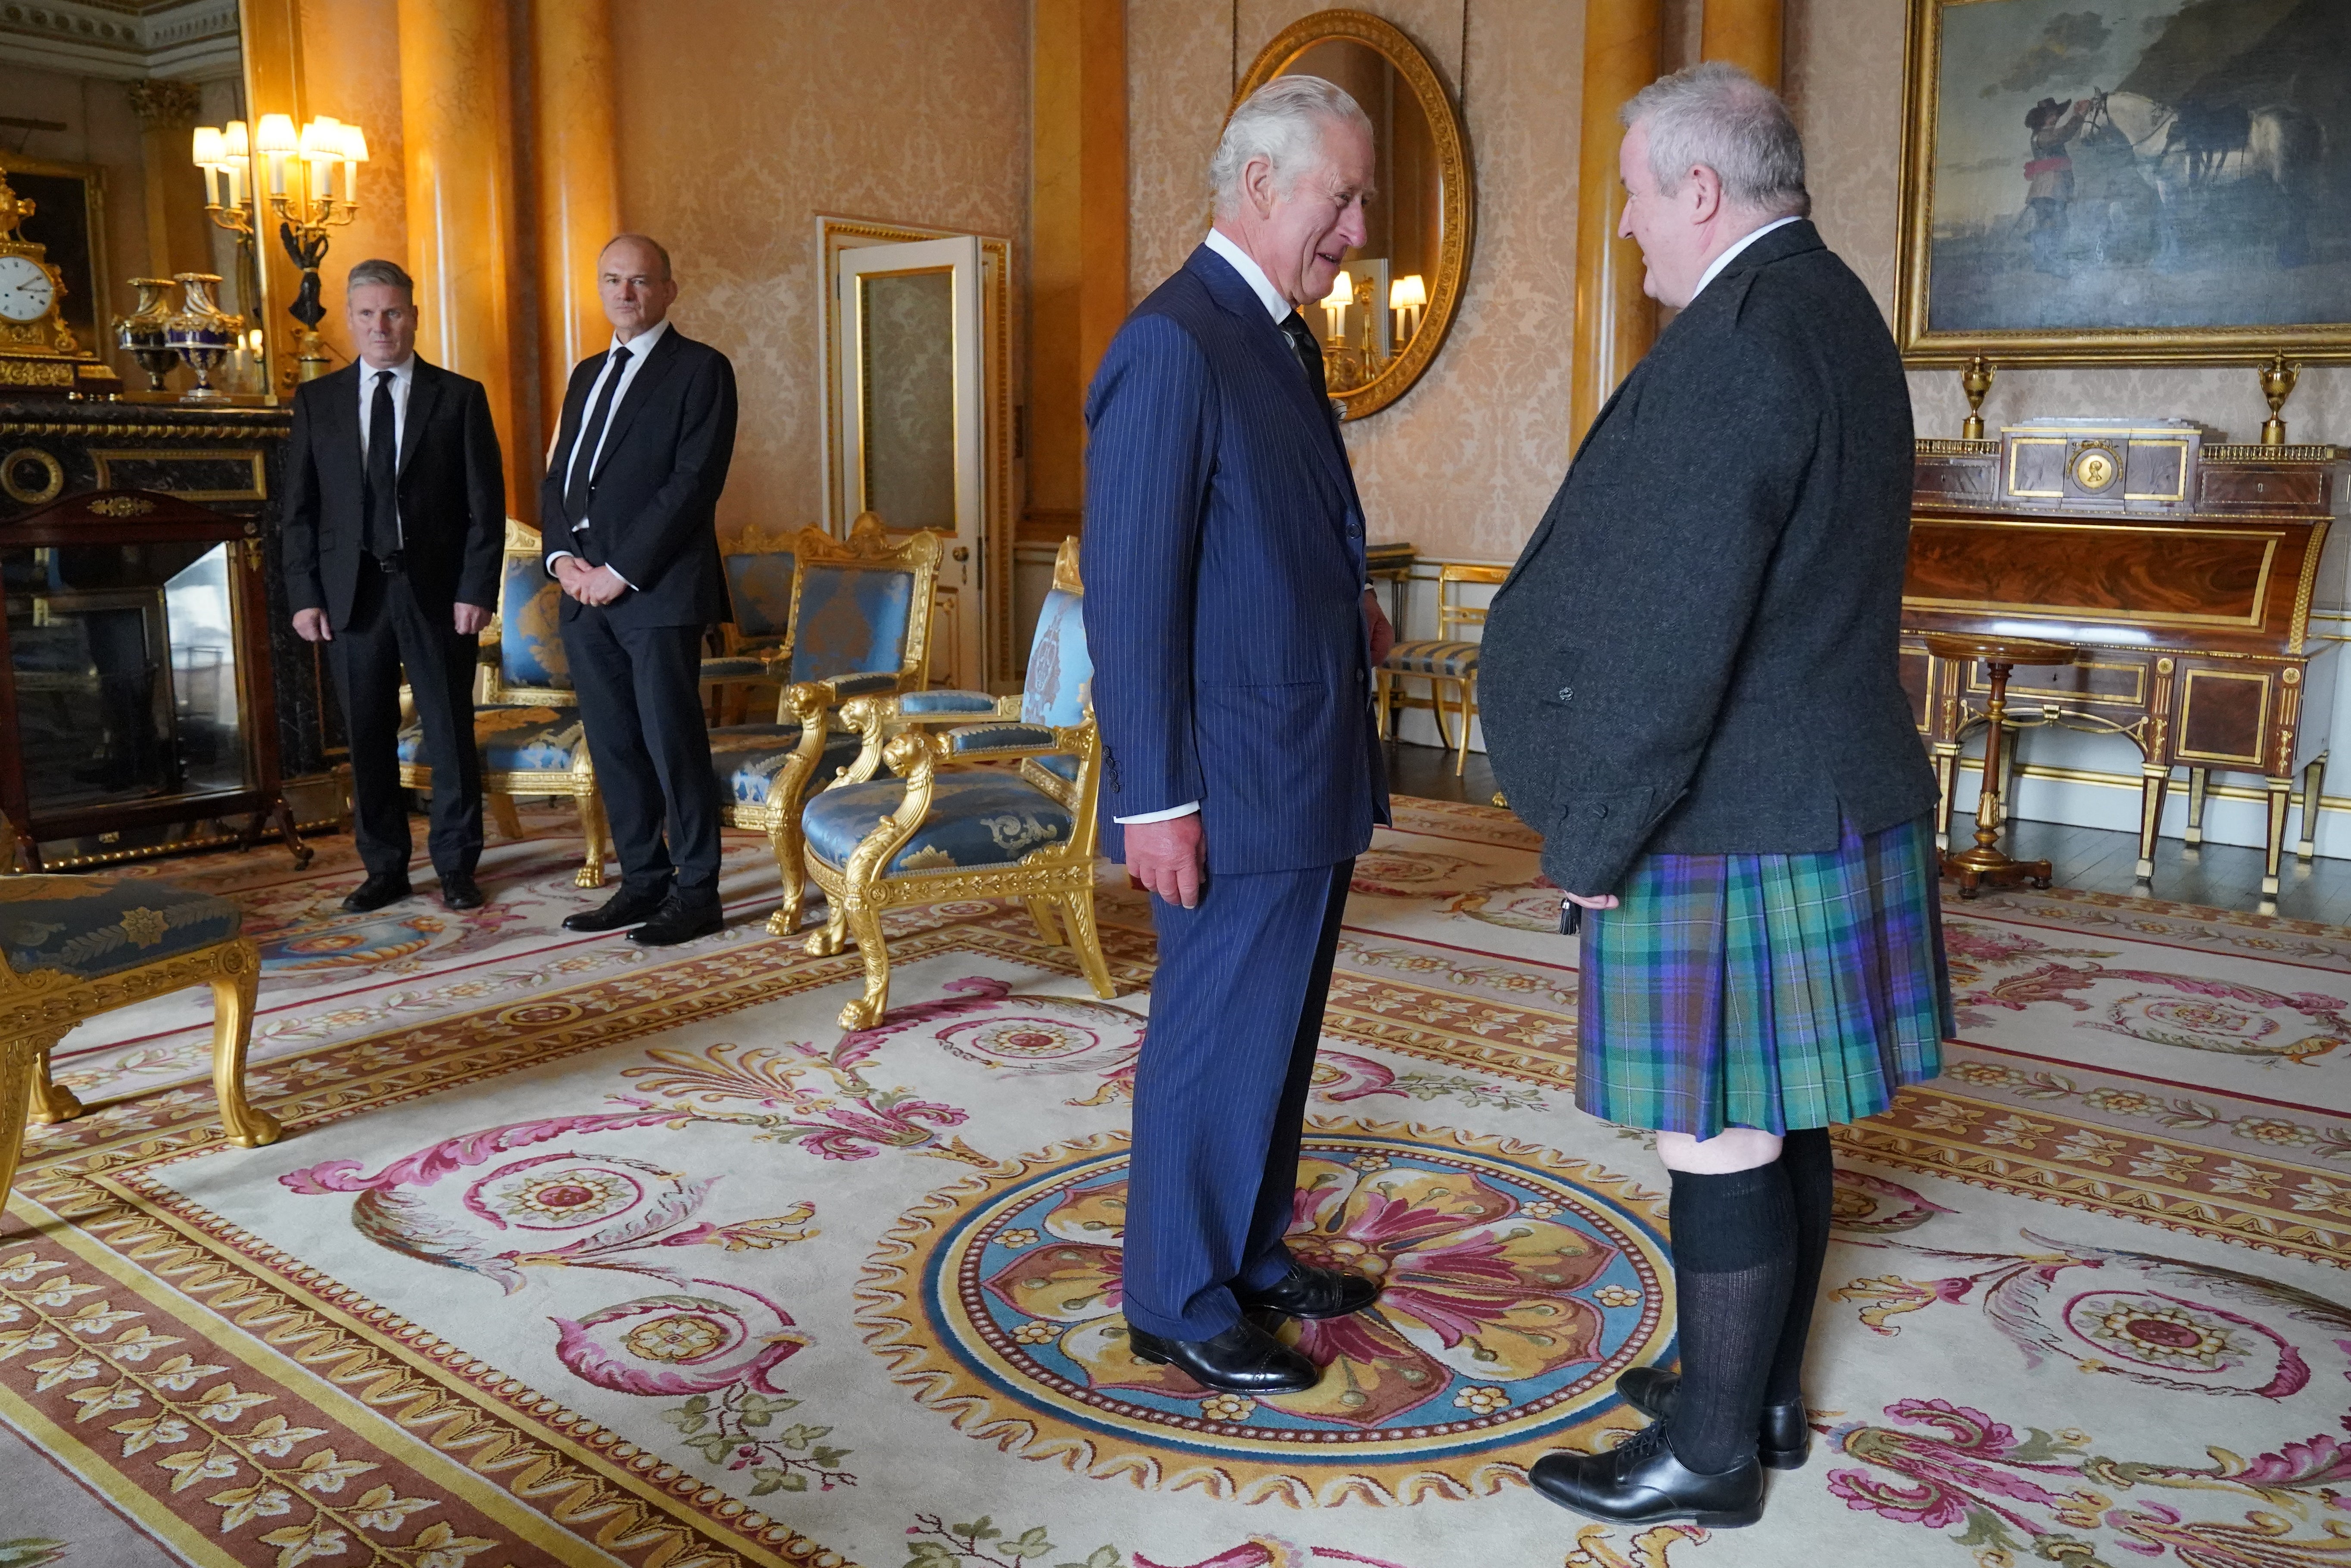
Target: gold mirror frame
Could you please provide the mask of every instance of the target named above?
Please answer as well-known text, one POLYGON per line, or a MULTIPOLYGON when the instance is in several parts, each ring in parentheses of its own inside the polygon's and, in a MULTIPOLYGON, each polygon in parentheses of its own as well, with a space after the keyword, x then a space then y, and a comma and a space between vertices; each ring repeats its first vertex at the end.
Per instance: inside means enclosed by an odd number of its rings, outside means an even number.
POLYGON ((1360 420, 1395 402, 1416 383, 1440 350, 1466 286, 1474 235, 1474 196, 1466 131, 1458 109, 1426 54, 1405 33, 1387 21, 1359 11, 1338 9, 1310 14, 1283 29, 1260 51, 1241 81, 1227 115, 1311 47, 1338 38, 1360 43, 1381 54, 1409 85, 1431 129, 1440 172, 1442 227, 1437 271, 1423 319, 1409 344, 1378 376, 1361 387, 1332 396, 1343 420, 1360 420))

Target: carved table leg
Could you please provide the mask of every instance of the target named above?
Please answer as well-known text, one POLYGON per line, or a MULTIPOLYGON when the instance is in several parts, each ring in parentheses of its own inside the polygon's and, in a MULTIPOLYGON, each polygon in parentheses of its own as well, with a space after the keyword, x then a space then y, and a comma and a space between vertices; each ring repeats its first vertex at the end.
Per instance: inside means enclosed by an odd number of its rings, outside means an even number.
POLYGON ((2184 844, 2190 847, 2200 847, 2203 841, 2202 825, 2210 780, 2210 768, 2191 765, 2189 770, 2189 803, 2187 823, 2183 836, 2184 844))
POLYGON ((2170 773, 2168 765, 2147 763, 2142 767, 2142 803, 2137 860, 2135 870, 2135 881, 2144 884, 2151 881, 2154 852, 2157 845, 2170 773))
POLYGON ((2322 753, 2304 766, 2303 773, 2301 833, 2296 847, 2297 857, 2304 862, 2312 861, 2315 851, 2315 839, 2322 801, 2326 753, 2322 753))
POLYGON ((1938 851, 1948 852, 1950 847, 1950 826, 1962 747, 1956 742, 1935 743, 1932 757, 1938 785, 1938 798, 1935 823, 1936 845, 1938 851))
POLYGON ((2001 884, 2022 880, 2043 889, 2050 886, 2053 873, 2049 861, 2017 861, 2000 850, 1998 841, 2004 816, 2001 784, 2007 772, 2003 755, 2007 735, 2006 688, 2014 665, 2007 661, 1986 659, 1990 692, 1986 710, 1985 749, 1973 848, 1943 857, 1943 873, 1959 879, 1962 898, 1975 898, 1984 882, 2001 884))
POLYGON ((280 1124, 269 1113, 251 1106, 246 1097, 245 1073, 257 987, 258 956, 255 943, 245 940, 222 955, 222 969, 212 980, 215 1013, 213 1061, 215 1093, 228 1140, 248 1149, 274 1143, 281 1135, 280 1124))
POLYGON ((35 1056, 31 1085, 29 1120, 45 1125, 70 1120, 83 1114, 84 1106, 70 1090, 54 1082, 51 1074, 51 1051, 67 1032, 62 1030, 39 1046, 35 1056))
POLYGON ((2264 869, 2260 893, 2265 900, 2275 898, 2280 888, 2280 867, 2283 846, 2286 821, 2295 780, 2291 776, 2264 778, 2268 799, 2264 869))

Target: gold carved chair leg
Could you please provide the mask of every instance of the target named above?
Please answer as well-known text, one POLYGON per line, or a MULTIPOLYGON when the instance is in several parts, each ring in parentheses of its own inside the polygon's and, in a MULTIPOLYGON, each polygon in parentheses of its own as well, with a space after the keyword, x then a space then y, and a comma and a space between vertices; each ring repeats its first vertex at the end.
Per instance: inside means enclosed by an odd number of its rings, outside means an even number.
POLYGON ((1374 701, 1377 732, 1382 740, 1389 739, 1392 731, 1391 677, 1389 670, 1383 668, 1374 672, 1374 701))
POLYGON ((2301 801, 2301 832, 2296 846, 2297 857, 2306 863, 2314 857, 2316 834, 2323 800, 2323 789, 2326 755, 2323 753, 2305 765, 2303 774, 2303 788, 2301 801))
POLYGON ((241 940, 220 950, 215 959, 219 969, 211 981, 215 1013, 213 1061, 215 1093, 226 1136, 231 1142, 248 1148, 272 1144, 282 1135, 279 1123, 268 1113, 252 1106, 246 1096, 245 1075, 256 994, 259 965, 257 948, 250 940, 241 940))
POLYGON ((46 1033, 29 1036, 0 1037, 0 1206, 4 1206, 20 1156, 34 1082, 39 1071, 38 1064, 55 1040, 54 1034, 46 1033))
POLYGON ((68 1121, 83 1114, 84 1106, 71 1090, 53 1081, 51 1058, 52 1051, 67 1032, 62 1030, 47 1043, 40 1045, 35 1056, 30 1097, 29 1120, 45 1125, 68 1121))
POLYGON ((2203 821, 2210 779, 2210 768, 2191 765, 2189 770, 2189 798, 2187 821, 2183 837, 2184 844, 2191 848, 2200 846, 2203 841, 2203 821))
POLYGON ((1077 955, 1085 974, 1098 997, 1106 1001, 1117 994, 1102 950, 1092 892, 1085 891, 1064 895, 1061 901, 1065 924, 1070 933, 1070 945, 1077 955))
POLYGON ((1035 896, 1024 901, 1041 940, 1049 945, 1065 945, 1054 917, 1052 899, 1035 896))
POLYGON ((503 792, 493 792, 488 794, 488 804, 491 815, 501 835, 510 841, 520 841, 524 836, 514 797, 503 792))
POLYGON ((1472 722, 1477 711, 1475 693, 1476 680, 1473 674, 1460 684, 1461 704, 1461 724, 1460 742, 1456 759, 1456 778, 1463 776, 1470 746, 1472 722))
POLYGON ((575 876, 575 885, 583 888, 601 888, 605 880, 604 863, 609 852, 609 827, 599 789, 592 785, 577 798, 580 829, 585 845, 583 864, 575 876))

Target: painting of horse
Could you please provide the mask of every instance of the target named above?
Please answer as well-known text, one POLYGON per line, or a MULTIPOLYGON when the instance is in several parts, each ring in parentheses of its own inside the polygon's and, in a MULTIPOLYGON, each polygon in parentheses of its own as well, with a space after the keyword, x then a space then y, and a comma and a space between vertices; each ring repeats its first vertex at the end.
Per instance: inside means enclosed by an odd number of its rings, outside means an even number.
POLYGON ((2185 357, 2227 358, 2268 346, 2351 356, 2351 0, 1914 0, 1897 326, 1905 348, 1922 360, 1984 351, 2011 361, 2149 357, 2149 329, 2173 334, 2185 357))

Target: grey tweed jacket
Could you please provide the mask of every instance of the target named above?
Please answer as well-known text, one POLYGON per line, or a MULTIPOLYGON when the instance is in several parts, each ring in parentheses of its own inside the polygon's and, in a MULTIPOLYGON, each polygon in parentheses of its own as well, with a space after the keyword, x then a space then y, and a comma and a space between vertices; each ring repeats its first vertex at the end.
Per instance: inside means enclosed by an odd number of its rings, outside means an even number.
POLYGON ((1806 853, 1837 848, 1841 817, 1868 834, 1930 810, 1937 788, 1896 672, 1896 644, 1913 472, 1912 411, 1897 353, 1873 300, 1809 222, 1797 222, 1750 244, 1667 327, 1595 421, 1553 502, 1492 605, 1480 658, 1479 702, 1496 776, 1515 813, 1543 835, 1545 873, 1566 891, 1613 892, 1642 853, 1806 853))

